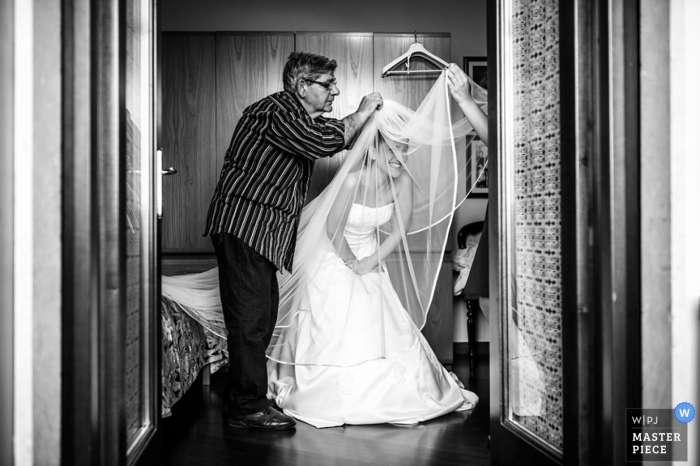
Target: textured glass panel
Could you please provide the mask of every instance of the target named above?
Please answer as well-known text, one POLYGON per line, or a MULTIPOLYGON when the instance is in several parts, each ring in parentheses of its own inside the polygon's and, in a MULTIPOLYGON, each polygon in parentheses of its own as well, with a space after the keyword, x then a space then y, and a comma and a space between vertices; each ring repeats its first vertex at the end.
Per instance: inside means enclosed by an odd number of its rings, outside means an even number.
POLYGON ((514 0, 512 14, 512 70, 514 97, 514 142, 513 179, 510 217, 511 229, 509 302, 508 323, 508 419, 561 452, 563 448, 562 359, 561 322, 562 307, 560 271, 561 253, 560 119, 559 14, 557 0, 514 0))
POLYGON ((126 69, 125 156, 126 232, 125 372, 124 376, 126 413, 127 443, 129 447, 136 441, 143 428, 148 426, 149 415, 147 391, 149 386, 145 377, 148 375, 147 328, 149 309, 150 278, 149 273, 152 228, 151 213, 150 158, 152 109, 150 103, 151 94, 150 51, 150 4, 141 0, 128 0, 126 4, 126 69))
POLYGON ((139 319, 142 299, 140 287, 141 279, 141 249, 142 227, 140 202, 141 198, 141 190, 140 161, 141 157, 139 105, 138 98, 140 84, 139 71, 141 65, 138 45, 139 39, 138 34, 134 34, 134 27, 138 27, 139 8, 130 1, 127 4, 127 21, 129 34, 127 34, 127 70, 126 77, 127 81, 126 142, 126 193, 127 197, 126 266, 127 270, 126 277, 126 362, 125 366, 127 442, 131 443, 141 427, 141 404, 140 393, 141 383, 140 362, 141 344, 139 319))

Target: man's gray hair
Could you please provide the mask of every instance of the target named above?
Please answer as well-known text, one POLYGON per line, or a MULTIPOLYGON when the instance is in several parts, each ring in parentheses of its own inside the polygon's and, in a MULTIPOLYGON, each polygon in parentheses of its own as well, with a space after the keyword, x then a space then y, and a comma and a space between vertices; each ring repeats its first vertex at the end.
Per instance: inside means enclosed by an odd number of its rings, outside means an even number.
POLYGON ((289 56, 283 72, 283 82, 285 90, 294 93, 299 80, 304 79, 315 80, 323 74, 333 73, 337 67, 337 62, 324 56, 303 52, 292 52, 289 56))

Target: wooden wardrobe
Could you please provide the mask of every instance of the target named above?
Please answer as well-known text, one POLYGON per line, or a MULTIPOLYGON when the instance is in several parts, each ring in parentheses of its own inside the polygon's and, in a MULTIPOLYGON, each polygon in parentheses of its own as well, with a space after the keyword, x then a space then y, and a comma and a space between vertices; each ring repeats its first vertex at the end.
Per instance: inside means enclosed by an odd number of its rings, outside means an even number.
MULTIPOLYGON (((341 118, 356 110, 363 96, 375 91, 414 109, 421 103, 436 79, 435 75, 381 77, 381 70, 388 63, 405 52, 416 39, 434 54, 450 62, 450 34, 406 34, 295 32, 165 32, 163 36, 163 65, 162 70, 164 165, 179 170, 175 176, 166 177, 163 188, 163 212, 162 235, 163 273, 169 275, 202 271, 217 265, 210 239, 202 236, 208 208, 235 125, 246 107, 269 94, 282 90, 282 71, 288 55, 295 50, 317 53, 334 59, 339 63, 336 75, 341 93, 335 100, 332 117, 341 118)), ((442 363, 449 367, 453 361, 453 311, 451 245, 449 240, 434 298, 423 332, 442 363)), ((333 177, 344 157, 343 153, 316 162, 309 190, 309 199, 317 196, 333 177)))

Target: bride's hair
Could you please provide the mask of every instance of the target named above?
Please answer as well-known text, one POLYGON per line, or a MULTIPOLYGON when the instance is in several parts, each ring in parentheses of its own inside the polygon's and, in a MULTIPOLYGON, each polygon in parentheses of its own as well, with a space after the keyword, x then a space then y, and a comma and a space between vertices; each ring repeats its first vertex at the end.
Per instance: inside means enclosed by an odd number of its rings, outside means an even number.
POLYGON ((379 153, 381 148, 389 151, 394 154, 404 162, 407 155, 408 144, 398 142, 394 142, 394 146, 390 145, 380 131, 377 131, 372 142, 367 148, 362 158, 363 164, 365 167, 369 167, 372 160, 375 160, 379 153))

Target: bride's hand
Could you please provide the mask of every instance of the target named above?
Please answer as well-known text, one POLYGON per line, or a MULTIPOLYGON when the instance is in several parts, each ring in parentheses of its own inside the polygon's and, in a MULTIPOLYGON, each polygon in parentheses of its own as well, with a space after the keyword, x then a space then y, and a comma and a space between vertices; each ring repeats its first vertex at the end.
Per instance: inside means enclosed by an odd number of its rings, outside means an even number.
POLYGON ((356 261, 354 268, 352 268, 355 273, 359 275, 363 275, 372 272, 379 272, 379 266, 373 265, 373 257, 366 257, 359 261, 356 261))
POLYGON ((359 262, 356 258, 352 258, 350 259, 344 259, 344 264, 354 272, 359 263, 359 262))

